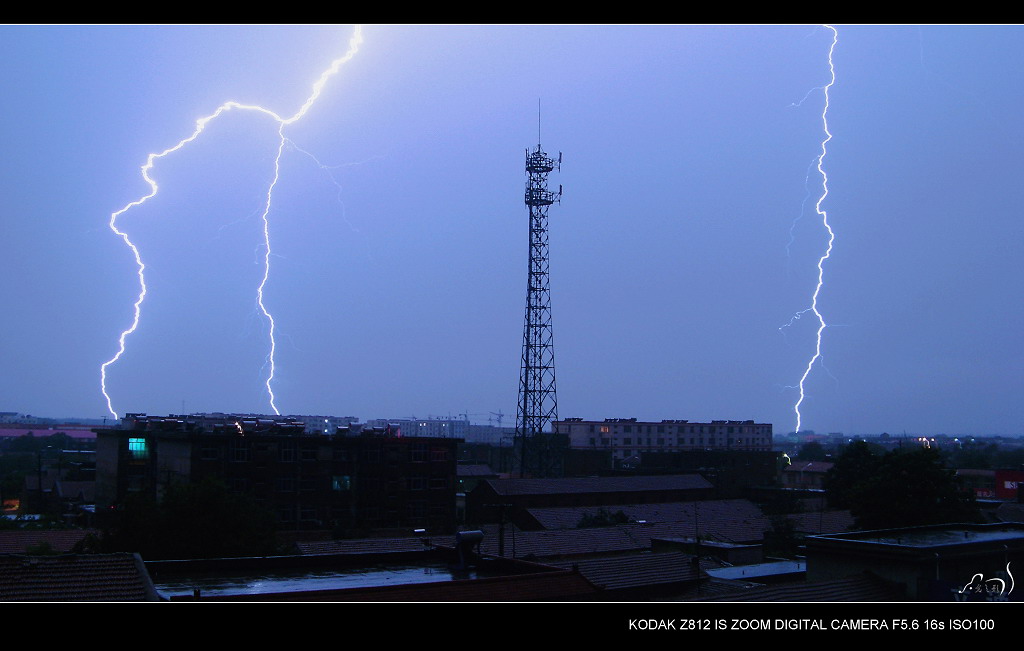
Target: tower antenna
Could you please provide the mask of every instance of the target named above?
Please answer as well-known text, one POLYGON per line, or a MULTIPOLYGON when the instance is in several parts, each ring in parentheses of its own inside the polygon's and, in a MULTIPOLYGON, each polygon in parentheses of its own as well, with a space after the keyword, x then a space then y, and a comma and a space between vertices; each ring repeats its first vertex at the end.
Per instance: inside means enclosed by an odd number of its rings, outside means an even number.
POLYGON ((541 147, 540 142, 541 144, 541 101, 538 97, 538 152, 541 147))

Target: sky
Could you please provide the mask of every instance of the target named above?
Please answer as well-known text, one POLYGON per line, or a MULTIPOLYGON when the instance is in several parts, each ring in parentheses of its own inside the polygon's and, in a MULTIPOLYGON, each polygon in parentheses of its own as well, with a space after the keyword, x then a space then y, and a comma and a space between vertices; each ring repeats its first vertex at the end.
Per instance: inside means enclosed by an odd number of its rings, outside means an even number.
MULTIPOLYGON (((275 402, 281 413, 388 418, 467 415, 472 422, 514 424, 525 305, 529 217, 523 202, 525 151, 538 145, 538 101, 543 149, 564 159, 549 183, 565 190, 550 214, 550 273, 559 415, 564 418, 739 419, 773 423, 776 434, 794 430, 798 382, 815 350, 817 323, 809 309, 829 235, 814 207, 824 188, 818 171, 832 31, 820 26, 366 26, 361 44, 299 121, 289 124, 267 219, 272 252, 263 303, 275 319, 275 402)), ((821 205, 836 236, 817 304, 825 321, 820 353, 805 382, 801 427, 819 432, 1020 435, 1022 431, 1022 193, 1024 26, 837 26, 825 157, 829 193, 821 205)), ((0 26, 0 121, 5 149, 0 178, 0 409, 44 416, 112 417, 100 387, 100 366, 115 355, 140 289, 133 252, 109 227, 111 214, 150 192, 140 170, 147 158, 191 136, 199 119, 230 99, 293 116, 323 71, 347 51, 354 26, 67 26, 0 26)), ((146 265, 147 294, 122 358, 107 368, 107 389, 116 413, 272 412, 267 387, 270 324, 256 302, 265 259, 262 216, 280 142, 277 123, 263 112, 232 110, 211 121, 197 138, 153 165, 158 194, 117 218, 146 265)))

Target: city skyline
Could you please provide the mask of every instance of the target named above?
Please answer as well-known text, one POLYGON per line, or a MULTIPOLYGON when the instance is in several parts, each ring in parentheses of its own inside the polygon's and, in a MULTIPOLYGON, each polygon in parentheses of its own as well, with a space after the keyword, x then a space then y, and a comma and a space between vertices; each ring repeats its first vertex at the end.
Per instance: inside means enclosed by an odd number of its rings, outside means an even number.
MULTIPOLYGON (((275 391, 280 413, 398 417, 415 414, 502 412, 514 421, 526 280, 528 211, 523 204, 523 151, 537 145, 537 100, 543 108, 541 142, 548 153, 564 152, 562 203, 551 214, 551 292, 560 417, 723 420, 773 422, 776 434, 794 429, 795 385, 812 355, 814 323, 792 317, 809 306, 826 237, 813 208, 822 188, 817 171, 831 31, 815 26, 368 26, 358 53, 330 79, 306 116, 289 128, 268 219, 272 253, 265 300, 278 325, 275 391)), ((836 236, 819 301, 824 318, 823 361, 808 376, 802 427, 820 432, 916 432, 1019 435, 1021 431, 1020 267, 1013 255, 1024 236, 1015 208, 1020 202, 1021 85, 1014 71, 1024 61, 1023 28, 1014 26, 836 26, 835 84, 830 88, 827 211, 836 236)), ((98 375, 130 320, 139 285, 131 252, 107 226, 111 213, 149 191, 138 170, 149 154, 171 148, 225 101, 258 104, 285 116, 302 106, 319 74, 345 52, 354 27, 345 26, 4 26, 2 30, 5 141, 3 275, 3 409, 50 416, 109 417, 98 375)), ((255 300, 265 257, 260 220, 279 142, 276 124, 259 113, 221 115, 194 141, 152 167, 161 193, 119 221, 139 247, 150 285, 139 323, 107 382, 117 411, 159 414, 186 411, 272 413, 266 396, 268 330, 255 300)))

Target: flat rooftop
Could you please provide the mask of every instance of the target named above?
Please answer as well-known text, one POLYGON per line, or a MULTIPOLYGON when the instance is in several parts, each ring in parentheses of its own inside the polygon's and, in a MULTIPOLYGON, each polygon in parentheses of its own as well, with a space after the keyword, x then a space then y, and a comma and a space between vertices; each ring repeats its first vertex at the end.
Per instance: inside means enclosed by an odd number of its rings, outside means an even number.
POLYGON ((249 595, 330 590, 430 583, 481 578, 495 575, 480 572, 474 568, 468 571, 455 571, 442 561, 427 560, 413 563, 385 563, 333 569, 313 568, 264 571, 241 570, 230 572, 200 572, 165 575, 153 582, 158 592, 167 597, 178 596, 192 596, 195 589, 200 590, 203 597, 235 595, 249 595))
POLYGON ((706 573, 712 577, 721 579, 755 581, 760 578, 776 576, 782 576, 806 572, 806 561, 779 561, 773 562, 718 568, 705 569, 706 573))
POLYGON ((921 549, 944 547, 974 543, 993 543, 1011 541, 1024 542, 1024 525, 1018 524, 976 525, 968 524, 949 524, 930 527, 853 532, 816 536, 817 539, 921 549))

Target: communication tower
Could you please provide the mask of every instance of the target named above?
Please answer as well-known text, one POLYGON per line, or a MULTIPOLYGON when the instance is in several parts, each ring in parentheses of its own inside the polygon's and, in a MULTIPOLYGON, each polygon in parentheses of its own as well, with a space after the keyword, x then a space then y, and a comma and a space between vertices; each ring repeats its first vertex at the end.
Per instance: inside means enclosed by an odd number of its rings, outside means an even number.
POLYGON ((526 150, 526 182, 525 201, 530 213, 528 290, 526 305, 515 437, 516 450, 519 457, 520 476, 551 476, 553 462, 551 435, 544 430, 558 418, 553 345, 549 266, 548 206, 561 200, 562 188, 555 192, 548 190, 547 181, 549 173, 560 169, 561 152, 557 159, 547 155, 538 143, 535 151, 526 150))

